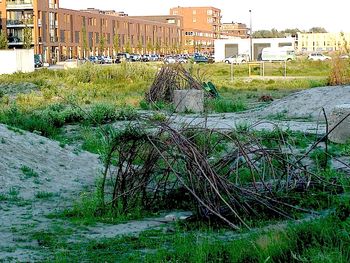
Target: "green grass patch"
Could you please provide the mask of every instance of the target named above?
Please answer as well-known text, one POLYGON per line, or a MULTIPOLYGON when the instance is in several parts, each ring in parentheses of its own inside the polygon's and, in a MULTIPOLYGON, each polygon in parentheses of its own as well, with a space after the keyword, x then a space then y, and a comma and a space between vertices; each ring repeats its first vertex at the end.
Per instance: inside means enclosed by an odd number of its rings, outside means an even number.
POLYGON ((39 176, 39 174, 31 168, 27 166, 22 166, 21 169, 22 173, 24 174, 26 179, 33 178, 38 178, 39 176))
POLYGON ((54 194, 49 192, 39 191, 41 192, 37 192, 35 195, 36 198, 39 199, 48 199, 54 196, 54 194))
POLYGON ((233 100, 218 98, 220 99, 210 99, 206 100, 206 108, 207 108, 209 112, 223 113, 234 112, 240 112, 245 110, 248 108, 244 100, 233 100))

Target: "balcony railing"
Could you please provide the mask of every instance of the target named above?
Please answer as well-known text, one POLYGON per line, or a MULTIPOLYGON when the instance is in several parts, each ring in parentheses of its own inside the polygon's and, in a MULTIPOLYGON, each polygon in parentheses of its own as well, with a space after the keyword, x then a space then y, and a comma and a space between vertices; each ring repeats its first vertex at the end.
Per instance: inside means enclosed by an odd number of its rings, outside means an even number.
POLYGON ((52 37, 51 35, 50 40, 50 42, 53 43, 58 42, 58 37, 52 37))
POLYGON ((21 44, 23 43, 23 39, 17 36, 13 36, 15 37, 9 37, 8 39, 8 43, 11 44, 21 44))
POLYGON ((7 0, 7 9, 32 9, 33 7, 33 0, 7 0))
POLYGON ((34 22, 33 19, 21 19, 19 20, 7 20, 7 27, 14 26, 33 26, 34 22))

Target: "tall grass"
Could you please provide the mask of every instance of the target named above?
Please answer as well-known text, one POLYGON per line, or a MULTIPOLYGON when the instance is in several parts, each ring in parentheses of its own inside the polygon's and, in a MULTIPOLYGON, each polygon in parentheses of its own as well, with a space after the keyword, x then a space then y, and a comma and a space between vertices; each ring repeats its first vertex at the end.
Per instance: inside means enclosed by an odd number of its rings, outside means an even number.
POLYGON ((206 101, 206 107, 210 112, 223 113, 234 112, 238 112, 246 110, 248 108, 244 100, 240 99, 232 100, 219 98, 217 99, 210 99, 206 101))
POLYGON ((329 85, 335 86, 336 85, 340 85, 349 84, 350 82, 350 73, 349 64, 350 66, 349 60, 342 59, 338 56, 337 56, 332 59, 332 65, 331 70, 329 76, 329 85))

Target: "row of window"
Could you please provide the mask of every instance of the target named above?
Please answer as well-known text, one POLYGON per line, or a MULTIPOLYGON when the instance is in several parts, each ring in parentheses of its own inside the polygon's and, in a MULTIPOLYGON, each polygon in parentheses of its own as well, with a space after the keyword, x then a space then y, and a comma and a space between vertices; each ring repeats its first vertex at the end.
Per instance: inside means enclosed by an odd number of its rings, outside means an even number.
POLYGON ((184 35, 189 36, 193 36, 206 37, 213 38, 213 34, 211 33, 196 32, 190 31, 188 31, 184 33, 186 34, 184 35))
MULTIPOLYGON (((208 16, 218 16, 221 15, 217 12, 215 12, 211 9, 207 9, 206 12, 208 16)), ((173 10, 172 14, 175 15, 179 15, 179 11, 177 10, 173 10)), ((196 9, 194 9, 193 11, 192 9, 192 14, 194 15, 198 15, 196 14, 198 13, 196 9)))
MULTIPOLYGON (((132 34, 129 39, 126 34, 118 34, 118 38, 119 46, 124 46, 128 41, 131 46, 140 44, 144 46, 148 43, 152 43, 152 38, 147 36, 140 36, 139 38, 132 34)), ((73 33, 69 31, 64 30, 60 30, 60 42, 69 42, 77 44, 81 43, 85 40, 83 40, 82 32, 78 31, 74 31, 74 42, 73 39, 73 33)), ((102 42, 100 38, 101 34, 96 32, 88 32, 86 41, 88 41, 89 46, 100 45, 102 42)), ((157 42, 167 44, 173 44, 177 42, 177 38, 171 38, 165 37, 167 38, 156 37, 157 42)), ((107 45, 111 45, 114 41, 112 38, 110 33, 105 33, 107 34, 103 34, 103 43, 107 45)))

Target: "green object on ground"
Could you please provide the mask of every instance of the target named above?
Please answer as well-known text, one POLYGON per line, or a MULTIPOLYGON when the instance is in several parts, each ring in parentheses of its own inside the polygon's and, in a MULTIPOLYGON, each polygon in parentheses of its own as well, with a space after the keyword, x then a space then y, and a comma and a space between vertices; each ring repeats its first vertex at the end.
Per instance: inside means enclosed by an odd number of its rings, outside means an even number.
POLYGON ((220 97, 220 96, 215 86, 212 82, 203 82, 203 89, 208 92, 212 94, 210 95, 214 95, 212 96, 216 98, 220 97))

